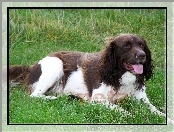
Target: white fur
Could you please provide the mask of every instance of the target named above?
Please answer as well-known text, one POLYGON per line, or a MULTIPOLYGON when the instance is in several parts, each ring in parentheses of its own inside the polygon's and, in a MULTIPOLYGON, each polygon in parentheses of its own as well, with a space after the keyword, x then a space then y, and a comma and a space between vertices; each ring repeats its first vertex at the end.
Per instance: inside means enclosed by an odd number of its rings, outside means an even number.
POLYGON ((136 82, 135 84, 136 78, 137 77, 133 74, 129 72, 125 72, 122 76, 120 80, 119 81, 121 85, 121 86, 118 92, 119 93, 131 95, 131 93, 134 93, 136 86, 136 82))
POLYGON ((88 94, 88 90, 85 84, 83 74, 81 69, 79 68, 78 70, 73 72, 69 77, 65 86, 63 93, 67 95, 73 95, 81 97, 85 100, 88 100, 89 98, 88 94))
MULTIPOLYGON (((33 87, 32 87, 34 91, 30 96, 33 97, 45 97, 44 95, 47 90, 57 82, 55 81, 61 81, 61 79, 64 73, 63 72, 63 64, 61 60, 59 58, 55 57, 47 57, 43 58, 43 59, 39 61, 40 66, 41 64, 41 69, 42 73, 38 81, 39 82, 34 83, 33 87)), ((55 99, 57 97, 51 97, 51 99, 55 99)))

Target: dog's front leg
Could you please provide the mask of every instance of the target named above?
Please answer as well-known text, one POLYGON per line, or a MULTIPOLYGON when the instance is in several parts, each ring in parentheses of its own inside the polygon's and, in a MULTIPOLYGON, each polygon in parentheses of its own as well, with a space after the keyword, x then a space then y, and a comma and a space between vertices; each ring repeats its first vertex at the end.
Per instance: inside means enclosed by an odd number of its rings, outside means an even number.
POLYGON ((123 116, 126 116, 131 114, 125 110, 120 106, 116 104, 115 105, 115 101, 119 98, 117 97, 121 97, 124 96, 125 98, 125 95, 122 95, 120 96, 115 93, 114 90, 111 89, 107 91, 108 90, 102 90, 104 91, 100 90, 103 88, 98 88, 100 89, 94 89, 93 92, 91 99, 90 97, 90 101, 93 105, 94 104, 97 102, 102 104, 108 108, 112 110, 117 110, 123 114, 123 116))
MULTIPOLYGON (((150 102, 145 91, 146 91, 146 87, 144 86, 141 88, 143 89, 137 90, 132 94, 136 99, 140 101, 141 99, 146 105, 147 103, 147 105, 150 109, 152 113, 155 113, 161 116, 166 117, 166 114, 165 114, 161 112, 152 104, 150 102)), ((167 117, 167 121, 173 124, 174 126, 174 121, 172 119, 168 118, 167 117)))

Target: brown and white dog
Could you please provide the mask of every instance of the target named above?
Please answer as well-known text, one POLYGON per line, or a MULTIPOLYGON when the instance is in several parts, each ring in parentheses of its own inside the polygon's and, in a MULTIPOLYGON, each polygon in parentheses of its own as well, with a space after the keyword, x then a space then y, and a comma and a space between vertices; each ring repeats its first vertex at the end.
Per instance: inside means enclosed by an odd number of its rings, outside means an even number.
POLYGON ((59 95, 72 95, 87 101, 92 102, 99 102, 106 105, 112 109, 119 108, 116 103, 128 96, 133 96, 140 101, 142 99, 149 107, 151 111, 156 113, 165 117, 166 115, 158 110, 152 105, 147 97, 146 93, 146 89, 144 79, 148 80, 152 75, 153 66, 152 64, 151 53, 147 45, 146 41, 142 38, 138 36, 131 34, 123 34, 113 38, 107 43, 106 47, 103 51, 96 53, 70 52, 58 52, 52 53, 41 60, 33 66, 9 66, 9 77, 12 82, 18 82, 23 84, 28 85, 31 90, 31 97, 41 97, 47 99, 56 99, 56 96, 46 96, 45 93, 50 91, 59 95))

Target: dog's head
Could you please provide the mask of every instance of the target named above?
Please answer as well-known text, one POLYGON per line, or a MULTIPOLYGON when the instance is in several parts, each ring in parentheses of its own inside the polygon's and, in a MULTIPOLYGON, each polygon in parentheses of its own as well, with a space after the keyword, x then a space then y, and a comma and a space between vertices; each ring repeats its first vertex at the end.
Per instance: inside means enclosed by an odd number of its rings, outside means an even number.
POLYGON ((105 65, 104 67, 111 72, 112 69, 112 72, 113 76, 117 77, 117 75, 116 74, 120 72, 120 75, 127 71, 129 71, 134 74, 139 74, 145 76, 146 80, 147 80, 151 77, 152 73, 153 66, 152 64, 151 53, 147 45, 146 41, 142 38, 136 35, 130 34, 123 34, 116 37, 112 38, 111 38, 107 45, 103 55, 103 65, 105 65))

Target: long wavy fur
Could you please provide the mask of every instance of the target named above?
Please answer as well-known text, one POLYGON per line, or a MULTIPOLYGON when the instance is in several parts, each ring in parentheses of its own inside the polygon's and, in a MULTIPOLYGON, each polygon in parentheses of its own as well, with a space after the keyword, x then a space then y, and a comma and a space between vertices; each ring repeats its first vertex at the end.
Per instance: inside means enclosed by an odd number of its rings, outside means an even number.
POLYGON ((123 71, 119 69, 120 65, 119 62, 119 58, 117 56, 117 48, 115 43, 114 40, 115 37, 111 38, 110 38, 103 53, 102 52, 101 63, 101 67, 100 72, 101 80, 108 85, 112 85, 113 86, 117 89, 118 88, 120 84, 119 82, 119 78, 122 76, 123 72, 123 71))
POLYGON ((151 57, 151 53, 147 45, 147 43, 142 37, 142 39, 146 45, 144 50, 146 54, 146 61, 144 65, 144 73, 143 73, 147 81, 148 80, 149 80, 153 74, 153 69, 154 67, 152 61, 153 63, 153 61, 151 57))

